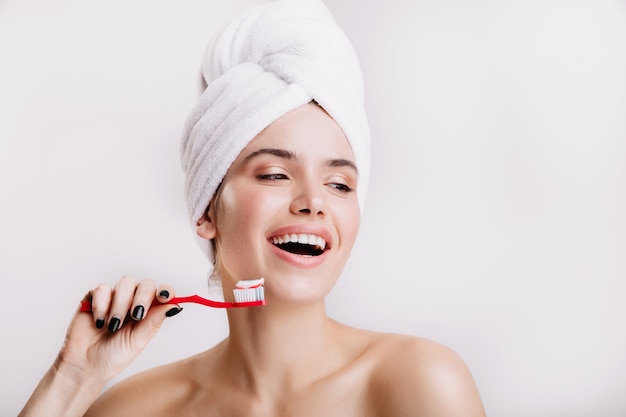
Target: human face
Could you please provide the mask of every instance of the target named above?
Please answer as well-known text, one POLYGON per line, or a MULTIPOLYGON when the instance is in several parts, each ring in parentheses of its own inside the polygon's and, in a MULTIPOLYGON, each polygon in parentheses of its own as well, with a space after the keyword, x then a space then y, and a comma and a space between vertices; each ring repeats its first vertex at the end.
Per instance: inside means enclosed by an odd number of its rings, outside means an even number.
POLYGON ((261 276, 266 277, 266 297, 270 300, 289 302, 312 302, 322 299, 330 290, 339 276, 351 252, 360 225, 360 212, 356 192, 358 177, 353 154, 344 133, 329 115, 316 104, 308 104, 290 112, 273 123, 248 144, 230 168, 204 220, 199 223, 198 235, 215 239, 217 261, 227 297, 236 280, 257 278, 261 276), (285 236, 297 235, 300 240, 308 239, 308 245, 284 242, 285 236))

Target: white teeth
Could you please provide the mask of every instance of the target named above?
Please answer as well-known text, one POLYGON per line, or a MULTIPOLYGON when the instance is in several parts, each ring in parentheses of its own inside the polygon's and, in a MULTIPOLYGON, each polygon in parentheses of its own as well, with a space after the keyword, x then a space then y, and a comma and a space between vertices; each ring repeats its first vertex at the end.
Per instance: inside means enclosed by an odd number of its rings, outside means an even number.
POLYGON ((324 238, 313 234, 303 234, 286 234, 281 236, 277 236, 272 238, 272 243, 275 244, 293 243, 306 244, 314 246, 321 250, 324 250, 326 246, 326 242, 324 238))

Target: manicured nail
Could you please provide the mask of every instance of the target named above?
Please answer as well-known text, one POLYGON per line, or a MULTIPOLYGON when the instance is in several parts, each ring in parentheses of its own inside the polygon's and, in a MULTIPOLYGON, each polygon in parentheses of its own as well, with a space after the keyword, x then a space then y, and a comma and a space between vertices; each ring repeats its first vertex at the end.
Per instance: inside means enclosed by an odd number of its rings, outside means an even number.
POLYGON ((105 323, 105 322, 104 318, 98 318, 95 323, 95 324, 98 329, 102 329, 104 327, 105 323))
POLYGON ((145 310, 143 306, 141 305, 137 305, 133 310, 132 315, 133 319, 137 320, 141 320, 143 319, 145 310))
POLYGON ((167 317, 171 317, 174 316, 183 310, 183 308, 175 307, 166 312, 165 314, 167 317))
POLYGON ((159 296, 165 298, 169 298, 170 292, 166 290, 163 290, 159 292, 159 296))
POLYGON ((119 318, 115 317, 111 319, 108 326, 108 330, 113 333, 120 329, 121 321, 119 318))

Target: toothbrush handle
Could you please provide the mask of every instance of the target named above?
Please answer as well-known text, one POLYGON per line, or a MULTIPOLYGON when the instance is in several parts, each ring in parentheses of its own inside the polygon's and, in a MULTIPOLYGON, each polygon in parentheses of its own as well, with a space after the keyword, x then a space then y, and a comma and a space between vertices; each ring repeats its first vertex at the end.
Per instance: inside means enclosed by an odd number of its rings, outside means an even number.
MULTIPOLYGON (((206 299, 197 295, 191 295, 193 296, 177 297, 173 298, 165 303, 161 303, 155 300, 152 302, 152 306, 163 304, 195 303, 215 308, 234 308, 249 307, 265 305, 267 301, 262 300, 247 302, 222 302, 206 299)), ((83 312, 92 312, 92 306, 91 301, 82 301, 80 311, 83 312)))

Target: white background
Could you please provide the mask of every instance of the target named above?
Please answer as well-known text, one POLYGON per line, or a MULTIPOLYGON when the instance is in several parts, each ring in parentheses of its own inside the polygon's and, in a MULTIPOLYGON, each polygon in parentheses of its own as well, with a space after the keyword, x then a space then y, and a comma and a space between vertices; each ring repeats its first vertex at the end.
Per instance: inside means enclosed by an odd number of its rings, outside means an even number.
MULTIPOLYGON (((362 63, 373 142, 373 174, 360 238, 346 272, 327 302, 330 315, 353 326, 429 337, 450 346, 466 360, 474 375, 490 417, 616 417, 626 415, 626 2, 615 0, 455 0, 390 1, 328 0, 328 5, 353 42, 362 63)), ((0 0, 0 265, 2 312, 0 323, 0 416, 15 416, 55 356, 72 313, 85 291, 102 281, 114 283, 123 273, 173 283, 180 293, 206 293, 206 262, 196 245, 186 219, 177 147, 183 123, 196 98, 196 79, 203 48, 214 28, 256 1, 146 1, 0 0)), ((141 357, 124 375, 204 350, 226 335, 224 312, 188 305, 182 314, 170 320, 141 357)))

